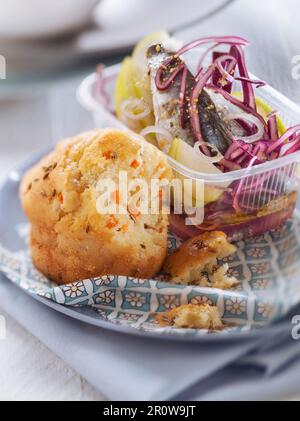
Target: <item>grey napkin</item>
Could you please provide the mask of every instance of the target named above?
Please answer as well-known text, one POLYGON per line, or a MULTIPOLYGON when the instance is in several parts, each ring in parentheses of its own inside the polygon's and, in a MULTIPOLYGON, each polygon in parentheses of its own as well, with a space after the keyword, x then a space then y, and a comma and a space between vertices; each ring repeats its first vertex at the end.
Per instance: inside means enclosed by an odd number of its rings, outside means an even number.
MULTIPOLYGON (((196 344, 162 340, 155 340, 116 333, 88 325, 57 312, 36 301, 10 282, 0 274, 0 306, 60 357, 70 365, 109 399, 114 400, 165 400, 177 398, 188 399, 212 399, 253 398, 259 394, 257 388, 257 379, 263 377, 269 396, 283 391, 279 388, 282 380, 286 385, 290 384, 289 393, 300 390, 299 380, 300 364, 293 378, 287 377, 287 373, 284 369, 274 384, 270 380, 267 370, 256 369, 261 366, 272 367, 270 375, 276 370, 277 365, 273 363, 269 366, 269 361, 280 361, 282 340, 278 341, 279 336, 283 338, 284 349, 289 349, 289 345, 286 341, 286 328, 277 329, 273 334, 277 339, 276 352, 272 357, 271 348, 261 355, 258 350, 267 342, 271 344, 272 338, 243 337, 238 341, 215 341, 211 343, 196 344), (249 377, 249 370, 254 373, 249 377), (245 369, 248 374, 244 378, 245 369), (247 358, 242 359, 246 354, 247 358)), ((295 357, 295 353, 288 351, 288 360, 295 357)))
MULTIPOLYGON (((208 378, 201 380, 191 388, 187 389, 182 393, 175 396, 174 398, 182 400, 255 400, 284 399, 300 392, 300 340, 296 341, 291 336, 291 326, 290 317, 287 317, 285 322, 280 325, 278 330, 274 331, 270 337, 266 338, 262 338, 261 344, 247 355, 240 358, 235 362, 214 373, 208 378)), ((300 307, 294 311, 300 314, 300 307)))

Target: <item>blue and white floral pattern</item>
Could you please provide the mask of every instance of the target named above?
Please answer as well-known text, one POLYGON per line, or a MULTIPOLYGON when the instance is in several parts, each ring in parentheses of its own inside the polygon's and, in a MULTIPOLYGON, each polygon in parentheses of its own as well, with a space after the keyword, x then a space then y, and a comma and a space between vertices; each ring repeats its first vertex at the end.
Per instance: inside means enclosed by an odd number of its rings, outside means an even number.
MULTIPOLYGON (((229 264, 231 274, 241 280, 235 290, 228 291, 194 286, 177 285, 167 282, 165 273, 158 274, 155 279, 149 280, 122 276, 108 275, 60 286, 53 284, 33 267, 28 251, 11 252, 0 245, 0 270, 4 272, 10 280, 29 292, 66 306, 72 306, 73 310, 81 314, 87 314, 91 317, 145 331, 154 331, 165 334, 203 335, 203 331, 192 331, 188 329, 162 328, 157 326, 153 315, 158 312, 169 310, 179 305, 189 303, 205 303, 218 306, 220 313, 229 326, 225 331, 257 328, 283 315, 295 304, 300 302, 300 218, 296 217, 278 229, 258 237, 237 243, 238 252, 223 261, 229 264)), ((169 252, 181 244, 176 236, 169 235, 168 246, 169 252)))
POLYGON ((115 290, 107 289, 109 290, 104 290, 104 291, 97 294, 93 296, 94 302, 95 304, 109 306, 114 306, 115 304, 115 290))
POLYGON ((71 298, 77 298, 85 294, 86 294, 85 286, 84 285, 82 281, 78 282, 75 282, 71 284, 67 285, 63 287, 63 291, 66 297, 66 299, 71 298))
POLYGON ((225 313, 226 317, 231 318, 237 318, 235 317, 242 318, 247 318, 247 301, 248 300, 243 297, 237 296, 233 296, 225 299, 225 313))

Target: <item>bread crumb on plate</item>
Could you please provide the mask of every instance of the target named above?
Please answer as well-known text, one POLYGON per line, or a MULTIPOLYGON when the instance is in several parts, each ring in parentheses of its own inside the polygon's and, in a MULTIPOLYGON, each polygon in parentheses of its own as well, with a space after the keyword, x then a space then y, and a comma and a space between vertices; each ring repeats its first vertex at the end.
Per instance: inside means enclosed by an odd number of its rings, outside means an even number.
POLYGON ((205 287, 210 287, 222 289, 230 289, 239 284, 238 280, 234 277, 228 274, 229 267, 228 264, 220 265, 218 261, 235 253, 236 247, 227 241, 226 234, 220 231, 214 231, 201 234, 190 239, 185 242, 176 250, 166 258, 164 265, 165 272, 170 275, 170 282, 186 285, 190 284, 205 287))
POLYGON ((179 328, 210 329, 208 330, 219 330, 223 328, 223 323, 220 316, 217 306, 213 306, 208 304, 188 304, 177 307, 170 310, 156 315, 156 320, 158 324, 162 327, 173 326, 179 328))

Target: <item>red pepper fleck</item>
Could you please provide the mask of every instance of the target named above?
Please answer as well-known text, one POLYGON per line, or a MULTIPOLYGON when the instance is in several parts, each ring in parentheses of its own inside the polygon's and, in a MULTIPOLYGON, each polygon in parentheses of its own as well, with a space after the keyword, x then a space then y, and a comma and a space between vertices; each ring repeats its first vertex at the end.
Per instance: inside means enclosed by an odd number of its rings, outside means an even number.
POLYGON ((112 198, 116 203, 117 204, 121 203, 120 202, 120 194, 118 190, 116 190, 116 191, 112 193, 112 198))
POLYGON ((131 167, 136 169, 137 168, 138 168, 140 164, 139 163, 137 160, 133 160, 130 165, 131 167))
POLYGON ((112 156, 112 151, 106 151, 102 153, 102 156, 106 159, 110 159, 112 156))
POLYGON ((63 203, 63 196, 61 192, 59 192, 58 195, 58 199, 60 203, 63 203))
POLYGON ((106 225, 107 228, 111 229, 118 225, 118 221, 117 220, 114 216, 111 216, 107 224, 106 225))

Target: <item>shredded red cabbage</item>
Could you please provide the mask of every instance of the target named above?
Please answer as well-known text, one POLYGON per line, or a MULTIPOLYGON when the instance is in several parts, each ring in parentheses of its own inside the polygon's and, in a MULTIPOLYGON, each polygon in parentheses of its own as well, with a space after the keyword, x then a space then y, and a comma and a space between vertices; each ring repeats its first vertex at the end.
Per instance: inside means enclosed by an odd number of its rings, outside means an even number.
POLYGON ((210 43, 215 43, 229 45, 241 45, 245 46, 249 44, 249 42, 243 38, 235 36, 211 36, 203 38, 191 42, 182 47, 176 54, 177 57, 198 46, 210 43))
MULTIPOLYGON (((272 142, 269 147, 268 150, 268 152, 269 154, 279 148, 286 142, 291 140, 292 136, 299 132, 300 130, 300 125, 297 125, 290 128, 277 140, 272 142)), ((299 147, 300 149, 300 145, 299 143, 299 147)))
POLYGON ((233 78, 237 64, 237 60, 233 56, 227 55, 221 52, 214 51, 212 55, 212 59, 215 64, 216 62, 217 67, 212 76, 212 81, 213 85, 223 89, 229 93, 231 93, 232 89, 233 83, 234 78, 233 78), (226 72, 230 76, 224 78, 224 72, 226 72), (227 57, 225 60, 225 55, 227 57), (222 73, 222 69, 224 70, 222 73))
POLYGON ((275 111, 268 116, 268 120, 267 122, 268 126, 268 130, 269 138, 272 140, 277 140, 278 138, 278 133, 277 116, 277 112, 275 111))
POLYGON ((180 87, 180 124, 183 129, 184 129, 186 125, 185 110, 185 99, 186 85, 187 73, 188 71, 186 65, 183 70, 182 75, 180 87))
POLYGON ((241 79, 242 78, 244 78, 241 83, 242 83, 243 95, 243 101, 245 105, 256 111, 256 104, 254 92, 252 84, 247 81, 251 78, 249 78, 249 73, 248 73, 245 61, 244 51, 242 49, 239 45, 235 45, 231 47, 230 52, 235 58, 236 56, 239 71, 241 79))
POLYGON ((244 82, 256 85, 257 88, 263 87, 267 85, 268 84, 264 81, 260 80, 252 80, 248 78, 239 76, 234 78, 236 79, 234 80, 244 82))
MULTIPOLYGON (((220 43, 215 43, 217 44, 213 44, 212 46, 205 50, 205 51, 201 56, 198 62, 197 70, 199 71, 203 67, 204 61, 208 54, 211 53, 213 54, 213 58, 215 54, 218 54, 218 56, 216 58, 220 55, 223 55, 223 53, 218 53, 215 51, 214 51, 218 46, 219 48, 220 43)), ((214 57, 213 60, 214 62, 214 57)))
POLYGON ((194 136, 196 141, 201 141, 202 139, 199 116, 198 115, 198 100, 201 93, 206 84, 211 77, 215 69, 215 66, 210 66, 207 70, 198 81, 196 77, 196 82, 194 87, 191 93, 190 100, 189 109, 191 124, 193 130, 194 136))
POLYGON ((177 63, 175 58, 173 57, 167 59, 163 66, 160 66, 156 73, 155 82, 158 90, 163 90, 163 91, 168 89, 172 84, 172 83, 181 71, 183 71, 185 67, 186 67, 184 63, 177 63), (166 67, 168 70, 168 67, 175 65, 172 69, 166 72, 166 67), (167 72, 168 76, 164 77, 167 72))

